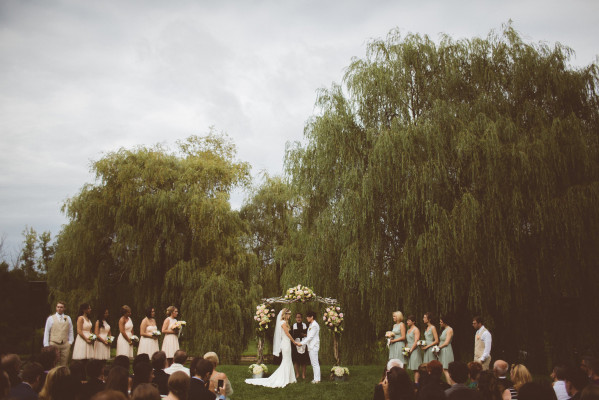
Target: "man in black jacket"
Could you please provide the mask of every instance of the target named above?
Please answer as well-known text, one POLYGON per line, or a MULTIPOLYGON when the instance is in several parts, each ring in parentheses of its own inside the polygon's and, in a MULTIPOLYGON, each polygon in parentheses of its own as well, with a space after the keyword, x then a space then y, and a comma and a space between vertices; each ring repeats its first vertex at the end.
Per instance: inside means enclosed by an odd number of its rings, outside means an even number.
POLYGON ((86 366, 86 372, 88 379, 86 383, 82 385, 82 389, 81 400, 87 400, 94 396, 97 393, 104 390, 105 385, 103 379, 104 378, 103 374, 105 362, 102 360, 97 360, 93 359, 89 360, 86 366))
POLYGON ((450 388, 445 390, 446 397, 450 400, 475 400, 482 399, 480 392, 469 388, 465 384, 468 377, 468 368, 465 363, 456 361, 449 363, 448 368, 451 386, 450 388))
POLYGON ((165 372, 164 370, 167 364, 167 359, 165 351, 156 351, 152 356, 151 360, 152 366, 154 370, 154 378, 152 382, 157 386, 160 394, 164 396, 168 395, 168 380, 170 375, 165 372))
POLYGON ((22 382, 12 387, 8 398, 20 400, 37 400, 38 396, 37 392, 41 389, 40 383, 44 371, 42 365, 36 362, 30 362, 24 366, 22 373, 22 382))
MULTIPOLYGON (((191 371, 194 371, 194 375, 191 379, 188 397, 189 400, 213 400, 217 398, 217 395, 209 390, 209 380, 214 368, 211 362, 202 358, 195 357, 191 364, 191 371)), ((218 399, 223 400, 225 399, 225 391, 224 387, 221 387, 219 392, 218 399)))

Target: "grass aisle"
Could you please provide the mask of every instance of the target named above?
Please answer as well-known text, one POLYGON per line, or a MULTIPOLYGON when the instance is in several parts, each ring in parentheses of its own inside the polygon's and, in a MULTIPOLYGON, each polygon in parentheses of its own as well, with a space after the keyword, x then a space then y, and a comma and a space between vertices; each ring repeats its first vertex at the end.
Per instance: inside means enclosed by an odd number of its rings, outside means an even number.
MULTIPOLYGON (((312 400, 333 399, 346 400, 363 400, 372 398, 374 387, 379 381, 382 374, 382 369, 379 365, 367 366, 350 366, 350 375, 345 382, 337 382, 328 380, 331 365, 320 367, 323 374, 323 381, 315 385, 310 383, 313 376, 311 366, 307 367, 307 377, 305 381, 301 380, 282 389, 274 389, 245 384, 245 379, 251 378, 247 365, 223 365, 218 367, 218 370, 226 373, 230 380, 234 391, 231 399, 258 399, 287 400, 291 399, 312 400)), ((277 366, 268 364, 269 372, 274 372, 277 366)))

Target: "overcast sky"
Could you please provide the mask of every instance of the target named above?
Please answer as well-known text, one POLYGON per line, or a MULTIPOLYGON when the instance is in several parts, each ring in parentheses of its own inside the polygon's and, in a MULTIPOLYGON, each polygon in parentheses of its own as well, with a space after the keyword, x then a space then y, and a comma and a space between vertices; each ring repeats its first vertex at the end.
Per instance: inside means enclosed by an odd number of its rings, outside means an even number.
MULTIPOLYGON (((161 143, 174 147, 175 140, 206 133, 210 126, 227 133, 237 146, 239 159, 250 162, 255 177, 264 169, 273 175, 282 173, 285 143, 302 139, 304 123, 313 114, 317 89, 339 82, 352 57, 363 57, 368 40, 383 37, 392 29, 427 34, 437 41, 441 32, 456 38, 483 36, 510 20, 526 40, 565 43, 577 52, 571 64, 581 66, 594 62, 599 51, 599 0, 472 1, 428 0, 393 1, 309 0, 168 1, 0 0, 0 233, 5 239, 4 257, 14 254, 20 246, 25 225, 56 235, 66 220, 59 210, 64 200, 76 194, 85 183, 94 183, 89 163, 118 148, 161 143)), ((245 196, 237 191, 232 198, 232 205, 238 209, 245 196)))

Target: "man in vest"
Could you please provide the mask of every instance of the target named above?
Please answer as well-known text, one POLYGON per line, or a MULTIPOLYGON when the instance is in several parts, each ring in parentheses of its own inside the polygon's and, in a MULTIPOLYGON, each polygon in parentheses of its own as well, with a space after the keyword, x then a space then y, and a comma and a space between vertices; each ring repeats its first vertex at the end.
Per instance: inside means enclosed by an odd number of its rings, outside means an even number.
POLYGON ((492 338, 490 332, 484 327, 482 318, 479 316, 475 316, 472 323, 473 327, 477 330, 475 335, 474 348, 474 361, 482 364, 484 370, 488 370, 490 365, 491 358, 490 355, 492 343, 492 338))
POLYGON ((73 327, 72 322, 70 317, 64 314, 65 308, 65 302, 59 301, 56 306, 56 313, 48 317, 46 322, 43 342, 44 346, 54 345, 59 349, 60 357, 58 365, 67 366, 68 359, 71 345, 74 340, 73 327))

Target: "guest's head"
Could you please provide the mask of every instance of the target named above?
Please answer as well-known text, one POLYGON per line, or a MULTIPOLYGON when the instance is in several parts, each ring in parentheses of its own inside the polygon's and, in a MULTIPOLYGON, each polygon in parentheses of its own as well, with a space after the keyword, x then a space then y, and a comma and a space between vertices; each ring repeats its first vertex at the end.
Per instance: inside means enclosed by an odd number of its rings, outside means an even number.
POLYGON ((85 365, 83 361, 79 360, 72 360, 70 364, 69 365, 70 372, 74 379, 80 382, 82 382, 86 380, 86 374, 85 365))
POLYGON ((582 391, 588 383, 588 377, 585 371, 581 369, 577 368, 567 368, 566 373, 565 382, 568 395, 572 397, 577 393, 582 391))
POLYGON ((82 303, 79 307, 78 317, 84 315, 89 316, 91 312, 91 306, 87 303, 82 303))
POLYGON ((563 381, 565 380, 566 372, 566 366, 562 364, 557 364, 559 365, 554 366, 550 376, 555 381, 563 381))
POLYGON ((511 379, 515 389, 518 390, 522 386, 527 383, 532 381, 532 377, 530 373, 526 367, 522 364, 517 364, 512 367, 511 372, 511 379))
POLYGON ((17 354, 8 354, 3 356, 1 360, 1 365, 2 367, 9 377, 11 385, 14 386, 20 383, 19 372, 22 364, 20 358, 17 354))
POLYGON ((313 311, 311 310, 306 313, 306 317, 308 321, 308 322, 312 323, 311 322, 316 319, 316 313, 313 311))
POLYGON ((418 373, 420 378, 419 379, 418 384, 421 388, 422 387, 427 383, 429 379, 427 367, 427 363, 424 363, 420 364, 417 370, 418 373))
POLYGON ((136 364, 143 363, 150 364, 150 358, 148 354, 146 353, 142 353, 136 355, 133 361, 133 366, 134 368, 136 364))
MULTIPOLYGON (((187 399, 190 383, 190 379, 186 372, 178 371, 169 376, 168 382, 169 396, 174 395, 177 399, 182 400, 187 399)), ((203 360, 205 361, 211 366, 210 362, 203 360)))
POLYGON ((483 326, 484 323, 482 317, 477 315, 473 317, 472 325, 474 329, 478 330, 479 329, 483 326))
POLYGON ((165 368, 166 368, 167 359, 166 354, 164 351, 156 351, 152 356, 151 362, 152 366, 155 370, 161 370, 165 368))
POLYGON ((107 320, 109 316, 109 312, 108 308, 104 307, 99 307, 97 310, 96 318, 99 323, 99 327, 102 328, 104 327, 104 322, 107 321, 107 320))
POLYGON ((194 376, 201 378, 203 380, 207 380, 213 372, 214 368, 212 362, 202 358, 196 358, 191 362, 194 367, 194 376))
POLYGON ((118 355, 120 356, 116 356, 113 362, 113 366, 119 366, 127 370, 129 370, 129 362, 130 362, 128 357, 124 355, 118 355))
POLYGON ((154 318, 155 316, 155 311, 154 307, 147 307, 145 311, 145 316, 150 319, 154 318))
POLYGON ((42 348, 41 352, 38 358, 38 360, 44 369, 44 371, 48 371, 56 366, 59 359, 59 350, 57 346, 51 345, 42 348))
POLYGON ((213 367, 215 370, 219 363, 219 359, 217 354, 214 352, 209 352, 205 354, 204 354, 203 358, 209 361, 213 364, 213 367))
POLYGON ((433 314, 430 312, 426 312, 423 317, 423 321, 425 325, 430 324, 428 323, 432 324, 434 323, 433 320, 433 314))
POLYGON ((386 372, 387 371, 391 370, 393 367, 398 367, 402 368, 404 367, 404 363, 399 359, 390 359, 387 364, 386 368, 386 372))
POLYGON ((599 386, 595 385, 587 385, 582 391, 582 393, 580 399, 583 400, 599 400, 599 386))
POLYGON ((8 375, 5 370, 0 367, 0 398, 2 399, 8 396, 9 393, 11 389, 10 381, 8 375))
POLYGON ((39 398, 43 400, 67 400, 74 399, 77 394, 76 386, 78 382, 71 376, 69 368, 65 366, 60 366, 54 368, 48 372, 44 386, 40 392, 39 398))
MULTIPOLYGON (((496 377, 501 378, 507 376, 509 366, 507 362, 503 360, 498 360, 494 362, 493 367, 493 371, 496 377)), ((481 368, 482 370, 482 366, 481 364, 481 368)))
POLYGON ((469 373, 469 377, 471 381, 478 381, 478 377, 479 375, 482 370, 482 365, 480 362, 472 361, 467 364, 467 365, 469 373))
POLYGON ((466 363, 455 361, 448 364, 448 371, 450 378, 454 383, 458 384, 462 384, 466 382, 468 377, 468 368, 466 363))
POLYGON ((41 389, 42 377, 44 373, 44 370, 42 365, 36 362, 30 362, 25 365, 21 374, 22 376, 22 380, 27 383, 37 392, 41 389))
POLYGON ((105 389, 118 391, 128 396, 129 382, 129 375, 128 370, 120 366, 116 365, 111 368, 106 380, 106 384, 105 389))
POLYGON ((403 318, 403 313, 400 311, 394 311, 392 315, 393 316, 393 320, 395 323, 399 323, 403 321, 404 317, 403 318))
POLYGON ((556 396, 555 392, 551 386, 542 384, 537 382, 528 382, 521 386, 518 392, 518 400, 555 400, 556 396))
POLYGON ((443 373, 443 367, 442 363, 437 360, 432 360, 426 364, 428 365, 426 366, 428 375, 433 378, 437 379, 441 379, 441 377, 443 373))
POLYGON ((131 400, 160 400, 161 398, 159 391, 156 387, 149 383, 142 383, 137 386, 132 392, 131 400))
POLYGON ((169 317, 176 318, 178 315, 178 309, 174 306, 169 306, 166 310, 166 315, 169 317))
POLYGON ((136 388, 138 385, 146 383, 151 383, 154 377, 153 372, 152 365, 148 362, 140 362, 133 367, 134 373, 132 385, 132 390, 136 388))
POLYGON ((500 399, 502 395, 501 387, 500 387, 498 379, 492 371, 485 370, 480 372, 478 376, 478 382, 477 387, 479 391, 484 399, 500 399))
POLYGON ((125 396, 122 392, 113 390, 103 390, 92 397, 91 400, 129 400, 128 396, 125 396))
POLYGON ((124 317, 129 317, 131 314, 131 308, 127 305, 123 305, 120 310, 121 315, 124 317))
POLYGON ((104 372, 105 361, 93 359, 88 361, 85 367, 86 373, 89 380, 98 379, 102 380, 104 372))
POLYGON ((389 398, 394 400, 395 399, 413 398, 414 392, 413 385, 408 375, 404 369, 398 367, 394 367, 388 372, 387 376, 389 391, 389 398))
POLYGON ((186 362, 187 358, 187 353, 183 350, 179 349, 174 353, 173 362, 176 363, 183 365, 186 362))
POLYGON ((412 327, 416 322, 416 317, 413 315, 409 315, 407 318, 406 322, 409 327, 412 327))

